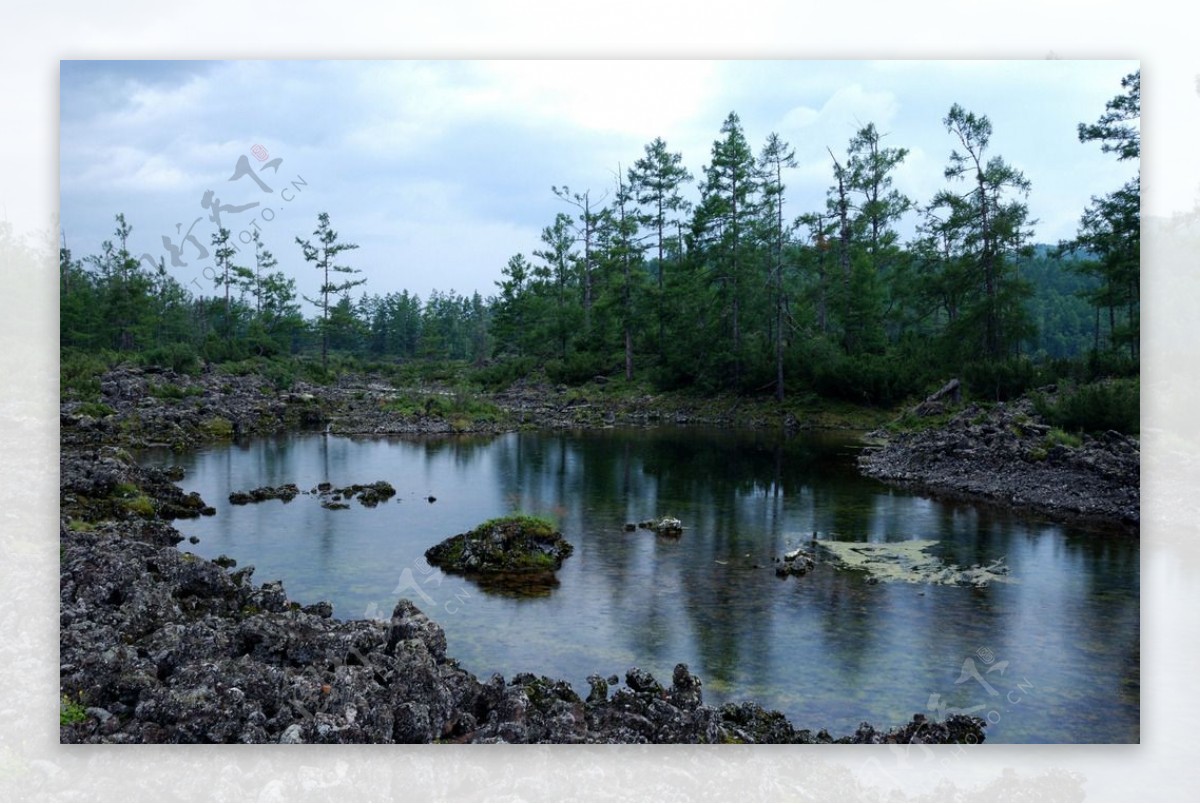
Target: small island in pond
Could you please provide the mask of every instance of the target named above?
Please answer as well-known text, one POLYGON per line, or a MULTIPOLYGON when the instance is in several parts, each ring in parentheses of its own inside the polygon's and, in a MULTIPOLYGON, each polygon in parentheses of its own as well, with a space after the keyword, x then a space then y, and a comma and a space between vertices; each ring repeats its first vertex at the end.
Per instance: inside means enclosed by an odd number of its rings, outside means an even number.
POLYGON ((453 536, 426 551, 425 555, 430 564, 447 572, 498 579, 515 577, 530 580, 554 583, 554 573, 573 552, 573 546, 565 540, 552 521, 544 518, 517 514, 489 520, 469 532, 453 536))

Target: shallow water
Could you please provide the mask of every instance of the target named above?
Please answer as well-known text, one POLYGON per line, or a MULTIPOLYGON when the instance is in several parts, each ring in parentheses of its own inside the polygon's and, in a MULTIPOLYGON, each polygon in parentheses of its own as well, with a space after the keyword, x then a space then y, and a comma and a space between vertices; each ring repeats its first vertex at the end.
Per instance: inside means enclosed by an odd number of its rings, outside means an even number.
POLYGON ((989 719, 988 742, 1137 742, 1139 738, 1139 548, 1137 540, 1043 522, 990 506, 939 502, 858 476, 853 466, 858 443, 845 435, 808 434, 786 439, 769 434, 679 428, 419 439, 355 439, 303 434, 206 449, 186 456, 147 452, 151 463, 180 463, 188 472, 181 484, 218 508, 216 517, 175 523, 199 544, 179 546, 210 558, 225 554, 256 567, 256 582, 282 578, 290 598, 306 603, 329 600, 340 618, 387 618, 398 597, 409 597, 446 629, 450 654, 479 677, 528 671, 568 680, 584 695, 589 673, 620 674, 636 664, 668 684, 674 664, 684 662, 702 679, 706 703, 750 699, 785 712, 796 726, 849 734, 864 719, 880 727, 898 725, 920 711, 935 717, 962 710, 989 719), (422 556, 426 548, 489 518, 516 511, 553 516, 576 550, 559 571, 560 586, 526 596, 488 592, 469 580, 430 568, 422 556), (1014 582, 981 588, 868 582, 866 575, 821 563, 805 577, 776 578, 773 559, 810 541, 815 531, 820 538, 854 541, 939 540, 935 553, 960 568, 1004 558, 1014 582), (389 480, 399 494, 377 508, 322 509, 314 495, 235 507, 226 500, 231 491, 292 482, 307 490, 326 480, 338 485, 389 480), (684 521, 684 536, 674 540, 623 525, 668 514, 684 521))

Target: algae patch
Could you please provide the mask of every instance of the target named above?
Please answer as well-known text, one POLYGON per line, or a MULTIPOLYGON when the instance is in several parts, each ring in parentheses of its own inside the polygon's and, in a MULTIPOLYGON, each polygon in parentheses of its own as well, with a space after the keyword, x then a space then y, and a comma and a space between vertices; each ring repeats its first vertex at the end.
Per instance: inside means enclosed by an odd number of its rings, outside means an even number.
POLYGON ((903 542, 876 543, 829 541, 814 542, 839 568, 867 571, 869 582, 899 582, 982 587, 994 582, 1005 583, 1014 582, 1002 557, 985 565, 979 565, 963 568, 947 563, 929 552, 940 543, 935 540, 912 540, 903 542))

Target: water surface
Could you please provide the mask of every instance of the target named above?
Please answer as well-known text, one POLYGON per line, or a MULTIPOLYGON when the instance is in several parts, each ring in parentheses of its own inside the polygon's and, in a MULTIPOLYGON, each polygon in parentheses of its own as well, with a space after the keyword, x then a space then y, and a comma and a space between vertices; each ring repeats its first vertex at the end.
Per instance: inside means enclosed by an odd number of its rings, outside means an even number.
POLYGON ((292 600, 330 600, 339 618, 387 618, 398 597, 409 597, 446 629, 450 653, 480 677, 528 671, 566 679, 585 695, 589 673, 620 674, 636 664, 667 683, 675 663, 684 662, 702 679, 706 703, 750 699, 785 712, 797 727, 850 733, 864 720, 881 727, 900 724, 919 711, 938 717, 964 711, 989 719, 989 742, 1137 742, 1139 698, 1139 552, 1136 538, 1085 531, 986 506, 936 501, 858 476, 853 465, 858 443, 845 435, 778 436, 680 428, 417 439, 353 439, 307 433, 213 448, 182 456, 152 452, 151 461, 184 465, 182 486, 218 508, 216 517, 176 523, 183 533, 201 540, 181 547, 211 558, 224 553, 256 568, 255 581, 282 579, 292 600), (575 547, 550 593, 524 597, 486 592, 469 580, 429 567, 422 556, 426 548, 489 518, 516 511, 552 516, 575 547), (779 579, 772 560, 813 538, 822 538, 871 541, 936 539, 945 561, 963 567, 1004 557, 1015 582, 976 589, 900 583, 869 584, 864 575, 821 564, 805 577, 779 579), (242 506, 228 504, 229 492, 292 482, 307 490, 324 481, 339 485, 391 481, 399 494, 375 509, 324 510, 314 496, 242 506), (679 540, 623 530, 624 524, 667 514, 679 517, 687 529, 679 540))

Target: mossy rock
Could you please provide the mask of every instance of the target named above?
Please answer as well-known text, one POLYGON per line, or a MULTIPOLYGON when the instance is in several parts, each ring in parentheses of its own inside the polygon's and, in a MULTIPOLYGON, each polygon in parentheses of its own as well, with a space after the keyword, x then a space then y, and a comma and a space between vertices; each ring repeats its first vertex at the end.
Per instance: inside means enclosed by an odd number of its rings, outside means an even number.
POLYGON ((567 542, 552 522, 543 518, 517 515, 490 520, 469 532, 451 537, 426 551, 425 555, 429 563, 446 571, 472 575, 505 574, 552 574, 573 551, 573 546, 567 542))
POLYGON ((229 440, 233 438, 234 432, 233 422, 223 417, 216 416, 203 421, 200 425, 200 429, 209 437, 218 440, 229 440))

